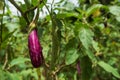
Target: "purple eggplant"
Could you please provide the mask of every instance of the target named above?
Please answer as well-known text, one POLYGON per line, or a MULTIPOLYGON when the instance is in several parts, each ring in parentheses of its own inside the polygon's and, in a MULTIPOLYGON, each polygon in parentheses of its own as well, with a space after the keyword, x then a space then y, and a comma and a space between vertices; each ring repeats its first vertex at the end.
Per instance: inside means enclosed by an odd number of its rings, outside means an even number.
POLYGON ((80 75, 81 72, 80 61, 78 61, 76 66, 78 74, 80 75))
POLYGON ((30 33, 28 37, 28 44, 29 52, 32 64, 35 68, 37 68, 41 66, 43 62, 43 59, 42 48, 38 38, 37 29, 35 29, 37 28, 33 29, 30 33))

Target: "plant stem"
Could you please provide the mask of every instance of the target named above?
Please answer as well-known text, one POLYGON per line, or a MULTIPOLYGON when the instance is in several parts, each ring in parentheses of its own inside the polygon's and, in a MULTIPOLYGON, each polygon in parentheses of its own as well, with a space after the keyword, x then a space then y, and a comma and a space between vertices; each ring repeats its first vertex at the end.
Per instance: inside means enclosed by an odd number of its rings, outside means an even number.
MULTIPOLYGON (((0 42, 0 45, 2 44, 2 30, 3 30, 3 27, 2 27, 3 26, 3 18, 5 13, 5 0, 4 0, 4 4, 3 4, 4 6, 3 6, 3 14, 2 14, 2 19, 1 19, 1 35, 0 36, 1 36, 0 38, 1 38, 1 42, 0 42)), ((0 46, 1 47, 1 46, 0 46)))
MULTIPOLYGON (((52 52, 51 52, 52 54, 51 55, 52 55, 51 63, 50 63, 50 73, 52 73, 50 74, 51 77, 51 80, 57 80, 57 74, 56 74, 57 72, 56 72, 56 69, 58 66, 56 65, 58 61, 57 60, 58 60, 58 57, 60 52, 60 42, 58 37, 58 30, 59 28, 58 28, 58 25, 56 21, 57 19, 56 19, 56 14, 52 11, 52 6, 54 2, 54 0, 53 1, 51 5, 51 11, 48 9, 48 7, 46 6, 45 2, 44 4, 50 15, 50 17, 52 22, 52 52), (54 74, 54 73, 56 73, 54 74), (51 74, 53 74, 51 75, 51 74)), ((58 70, 59 71, 59 69, 58 70)))
POLYGON ((43 3, 48 11, 49 14, 52 22, 52 53, 51 51, 52 55, 52 58, 54 55, 54 59, 53 57, 50 64, 50 70, 46 73, 48 74, 47 77, 48 75, 47 79, 55 80, 53 77, 52 73, 55 67, 54 63, 55 65, 54 61, 55 63, 55 59, 56 55, 55 57, 54 44, 54 38, 53 40, 54 36, 54 31, 56 30, 53 30, 54 25, 53 27, 53 20, 54 22, 52 12, 51 11, 53 10, 50 11, 48 7, 43 0, 43 3))
POLYGON ((41 75, 40 68, 37 68, 36 71, 38 76, 38 80, 41 80, 41 75))

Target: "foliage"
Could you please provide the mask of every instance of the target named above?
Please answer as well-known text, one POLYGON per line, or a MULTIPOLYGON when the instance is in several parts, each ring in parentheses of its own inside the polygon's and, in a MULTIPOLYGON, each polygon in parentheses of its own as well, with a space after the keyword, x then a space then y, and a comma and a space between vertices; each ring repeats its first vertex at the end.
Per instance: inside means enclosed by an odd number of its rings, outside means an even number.
POLYGON ((48 4, 46 0, 42 1, 36 0, 24 0, 24 3, 20 1, 16 0, 1 0, 0 3, 0 60, 0 80, 120 80, 120 67, 119 62, 120 58, 120 27, 119 29, 120 21, 120 2, 117 0, 108 0, 110 1, 104 0, 78 0, 78 6, 68 0, 61 0, 55 4, 53 0, 53 2, 48 4), (39 69, 32 66, 29 55, 28 44, 28 33, 31 28, 29 28, 30 23, 35 20, 36 22, 39 38, 43 49, 42 50, 44 57, 44 63, 39 69), (19 12, 15 15, 11 10, 8 2, 12 3, 12 5, 16 7, 19 12), (45 17, 39 16, 37 15, 37 11, 43 12, 44 8, 48 9, 45 17), (78 64, 81 72, 77 71, 77 66, 78 64))

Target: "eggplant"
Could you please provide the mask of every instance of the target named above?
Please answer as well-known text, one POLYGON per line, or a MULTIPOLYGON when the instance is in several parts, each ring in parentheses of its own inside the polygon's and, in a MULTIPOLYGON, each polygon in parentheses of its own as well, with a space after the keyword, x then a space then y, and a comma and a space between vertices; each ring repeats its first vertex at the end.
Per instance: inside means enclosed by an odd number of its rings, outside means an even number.
POLYGON ((31 60, 31 62, 33 66, 33 67, 37 68, 41 66, 43 62, 43 57, 41 44, 40 44, 37 32, 37 29, 36 28, 34 29, 29 33, 28 38, 28 44, 29 52, 31 60))
POLYGON ((80 61, 78 61, 76 66, 78 74, 80 75, 81 72, 80 61))

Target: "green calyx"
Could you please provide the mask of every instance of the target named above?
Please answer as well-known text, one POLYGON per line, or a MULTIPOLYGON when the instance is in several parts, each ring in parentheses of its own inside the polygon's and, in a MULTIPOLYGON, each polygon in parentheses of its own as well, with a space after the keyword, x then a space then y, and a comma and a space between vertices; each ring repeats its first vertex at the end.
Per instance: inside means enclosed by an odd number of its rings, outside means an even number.
POLYGON ((34 28, 35 30, 36 26, 35 22, 31 22, 29 26, 28 35, 34 28))

